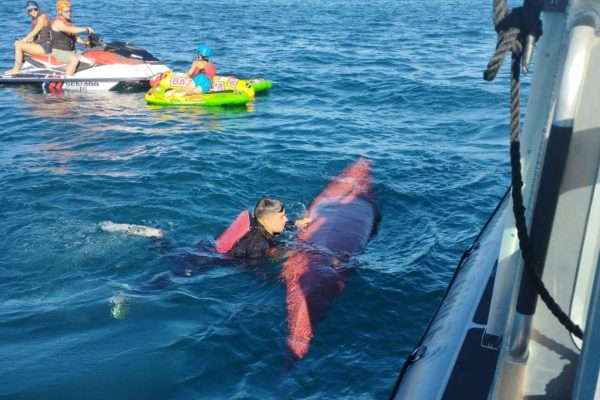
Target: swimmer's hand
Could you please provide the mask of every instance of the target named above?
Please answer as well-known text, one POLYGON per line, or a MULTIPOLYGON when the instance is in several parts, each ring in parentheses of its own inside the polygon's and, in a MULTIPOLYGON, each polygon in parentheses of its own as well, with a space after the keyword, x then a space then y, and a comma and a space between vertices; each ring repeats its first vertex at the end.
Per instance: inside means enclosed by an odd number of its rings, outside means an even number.
POLYGON ((307 217, 295 221, 294 224, 297 228, 303 228, 310 224, 313 220, 312 218, 308 217, 307 217))

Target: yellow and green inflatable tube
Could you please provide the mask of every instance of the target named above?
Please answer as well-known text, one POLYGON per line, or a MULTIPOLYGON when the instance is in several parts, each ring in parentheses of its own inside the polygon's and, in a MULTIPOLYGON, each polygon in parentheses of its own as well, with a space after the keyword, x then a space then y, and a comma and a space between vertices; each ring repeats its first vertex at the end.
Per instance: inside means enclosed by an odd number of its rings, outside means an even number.
POLYGON ((272 83, 265 79, 260 78, 244 79, 237 78, 233 76, 221 76, 217 75, 213 78, 212 91, 231 90, 239 90, 246 91, 249 95, 251 99, 254 98, 255 94, 268 90, 272 87, 272 83))
POLYGON ((262 92, 271 88, 272 84, 270 81, 260 78, 246 80, 237 78, 232 76, 214 76, 211 91, 205 93, 184 95, 184 91, 192 79, 184 73, 168 71, 158 77, 159 81, 147 93, 145 97, 147 103, 151 105, 168 106, 213 106, 236 105, 245 104, 254 98, 256 92, 262 92))
POLYGON ((241 79, 231 76, 222 76, 216 75, 213 79, 211 90, 216 92, 229 90, 240 91, 247 93, 251 100, 255 97, 255 92, 251 85, 245 80, 241 79))
POLYGON ((247 81, 253 89, 255 93, 260 93, 268 90, 272 88, 272 82, 262 78, 256 78, 252 79, 248 79, 247 81))
POLYGON ((213 106, 242 105, 247 103, 251 99, 246 92, 236 91, 231 90, 215 92, 210 92, 198 94, 180 95, 179 91, 175 89, 166 90, 158 86, 149 90, 145 97, 146 100, 149 105, 168 106, 213 106))

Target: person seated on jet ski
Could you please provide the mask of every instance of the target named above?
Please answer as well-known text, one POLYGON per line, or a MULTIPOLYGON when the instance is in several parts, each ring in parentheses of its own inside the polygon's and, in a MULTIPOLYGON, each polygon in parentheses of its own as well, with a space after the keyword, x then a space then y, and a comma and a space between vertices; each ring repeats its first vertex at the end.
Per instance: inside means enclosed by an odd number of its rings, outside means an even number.
POLYGON ((52 54, 58 60, 67 64, 65 72, 65 76, 70 76, 74 74, 79 62, 79 57, 75 51, 75 43, 85 44, 85 41, 77 35, 81 33, 94 33, 94 30, 90 27, 81 28, 74 25, 71 20, 71 4, 65 0, 61 0, 56 3, 57 17, 51 22, 52 48, 52 54))
POLYGON ((235 243, 230 250, 230 254, 237 258, 249 258, 253 259, 265 257, 270 254, 273 248, 279 244, 278 235, 291 226, 300 227, 304 227, 312 221, 311 217, 288 222, 283 203, 279 200, 268 198, 262 198, 257 203, 253 213, 250 218, 250 229, 239 239, 235 243))
POLYGON ((32 17, 31 30, 24 38, 14 42, 15 54, 15 60, 14 67, 4 73, 11 75, 19 73, 23 62, 23 57, 24 53, 35 54, 50 54, 52 50, 51 44, 50 25, 50 19, 48 15, 42 12, 38 5, 35 1, 27 1, 26 6, 27 13, 32 17))

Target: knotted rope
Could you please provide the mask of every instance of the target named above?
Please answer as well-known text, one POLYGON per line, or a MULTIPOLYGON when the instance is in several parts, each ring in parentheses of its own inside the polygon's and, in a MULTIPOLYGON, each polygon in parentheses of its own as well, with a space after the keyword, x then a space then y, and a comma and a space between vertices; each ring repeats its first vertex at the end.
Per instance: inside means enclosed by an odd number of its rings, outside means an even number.
POLYGON ((534 44, 542 34, 542 23, 540 19, 543 4, 543 0, 525 0, 522 7, 515 8, 509 12, 505 0, 494 0, 494 6, 493 17, 498 38, 496 50, 484 73, 484 79, 490 81, 495 78, 507 53, 511 51, 511 110, 510 115, 511 123, 510 144, 513 209, 521 253, 523 258, 527 274, 533 281, 540 297, 552 313, 567 330, 578 338, 583 340, 583 333, 580 327, 573 322, 550 295, 541 278, 536 267, 539 263, 535 256, 527 228, 522 190, 523 183, 521 171, 520 134, 520 65, 523 58, 523 47, 527 48, 524 54, 529 55, 523 69, 527 71, 534 44))

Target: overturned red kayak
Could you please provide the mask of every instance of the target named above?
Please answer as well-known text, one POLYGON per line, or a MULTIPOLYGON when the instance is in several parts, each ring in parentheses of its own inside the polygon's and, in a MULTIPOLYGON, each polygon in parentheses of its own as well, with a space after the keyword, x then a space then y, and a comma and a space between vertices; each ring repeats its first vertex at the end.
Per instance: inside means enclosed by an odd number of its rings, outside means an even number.
POLYGON ((291 251, 282 271, 282 275, 286 283, 289 333, 287 343, 291 358, 295 360, 301 359, 307 352, 313 335, 314 326, 325 317, 334 299, 344 287, 342 268, 351 255, 362 250, 376 229, 378 218, 378 213, 372 189, 371 163, 362 157, 335 177, 325 190, 315 199, 309 208, 307 216, 313 219, 309 226, 298 233, 299 246, 291 251))

